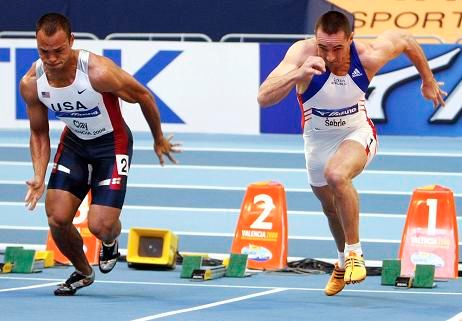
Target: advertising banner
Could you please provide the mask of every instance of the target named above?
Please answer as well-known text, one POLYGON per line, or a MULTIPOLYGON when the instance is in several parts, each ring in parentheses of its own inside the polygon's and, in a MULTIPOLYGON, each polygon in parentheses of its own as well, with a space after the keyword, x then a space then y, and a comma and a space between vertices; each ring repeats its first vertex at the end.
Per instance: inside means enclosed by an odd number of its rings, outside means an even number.
MULTIPOLYGON (((423 98, 420 90, 421 80, 416 69, 404 54, 384 66, 380 72, 372 79, 366 97, 366 106, 369 116, 374 122, 379 134, 394 135, 441 136, 462 136, 462 123, 460 119, 462 108, 462 57, 461 53, 462 45, 438 45, 422 45, 436 79, 444 83, 442 87, 448 94, 445 107, 434 109, 432 102, 423 98)), ((275 106, 261 110, 261 133, 301 133, 300 112, 294 89, 287 97, 275 106)), ((261 44, 260 51, 261 66, 260 74, 262 82, 284 56, 290 44, 261 44)))
MULTIPOLYGON (((258 44, 243 43, 239 44, 219 43, 171 42, 136 41, 110 41, 76 40, 73 48, 82 48, 111 58, 151 91, 155 97, 160 111, 163 129, 167 132, 240 133, 245 134, 259 134, 259 107, 256 99, 259 83, 259 72, 258 44)), ((15 39, 0 39, 0 93, 3 115, 0 121, 0 128, 29 128, 25 106, 19 93, 19 81, 38 57, 35 40, 15 39)), ((122 106, 125 119, 133 131, 147 131, 148 127, 139 106, 123 102, 122 106)), ((58 120, 51 120, 51 128, 63 126, 58 120)))
POLYGON ((431 38, 436 37, 447 43, 453 43, 458 40, 462 40, 462 0, 390 0, 386 1, 380 0, 328 0, 329 2, 338 6, 353 14, 355 22, 354 27, 356 35, 360 35, 370 36, 377 35, 386 30, 391 29, 399 29, 407 31, 418 37, 423 37, 422 42, 431 43, 435 43, 431 38))

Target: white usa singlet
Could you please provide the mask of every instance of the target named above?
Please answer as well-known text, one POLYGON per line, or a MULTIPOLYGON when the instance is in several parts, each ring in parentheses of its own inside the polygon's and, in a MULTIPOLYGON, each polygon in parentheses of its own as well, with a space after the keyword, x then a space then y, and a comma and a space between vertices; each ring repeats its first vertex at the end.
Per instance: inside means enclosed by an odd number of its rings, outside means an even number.
POLYGON ((353 41, 350 47, 350 67, 348 73, 344 76, 337 76, 328 70, 320 75, 314 75, 306 91, 302 94, 297 95, 302 113, 302 125, 305 144, 305 156, 310 184, 314 186, 323 186, 327 185, 324 175, 324 169, 327 162, 336 151, 342 142, 346 140, 354 140, 363 145, 368 158, 366 165, 371 161, 376 152, 377 142, 375 127, 366 114, 365 96, 369 83, 366 73, 360 61, 353 41))
POLYGON ((77 68, 74 81, 71 85, 64 87, 53 87, 49 85, 41 59, 36 60, 36 71, 38 96, 41 102, 47 107, 52 110, 57 118, 63 121, 72 132, 78 137, 84 140, 90 140, 112 132, 115 127, 123 127, 123 122, 117 97, 109 93, 102 94, 94 90, 91 85, 88 74, 88 65, 90 53, 88 51, 80 50, 77 64, 77 68))

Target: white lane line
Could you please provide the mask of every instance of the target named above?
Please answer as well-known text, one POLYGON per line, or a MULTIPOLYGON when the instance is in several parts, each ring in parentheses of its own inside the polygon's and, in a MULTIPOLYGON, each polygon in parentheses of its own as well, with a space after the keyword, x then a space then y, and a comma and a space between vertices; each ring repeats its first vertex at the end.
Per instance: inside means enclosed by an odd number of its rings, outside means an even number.
MULTIPOLYGON (((238 285, 218 284, 206 283, 202 282, 200 283, 190 282, 186 283, 168 282, 157 282, 135 281, 127 281, 117 280, 113 281, 105 280, 96 280, 95 283, 108 284, 140 285, 165 286, 196 287, 226 288, 243 289, 252 289, 273 290, 277 289, 299 291, 324 291, 324 288, 296 287, 261 286, 253 285, 238 285)), ((434 289, 430 291, 425 289, 421 290, 398 290, 394 287, 390 287, 390 290, 372 290, 350 289, 345 289, 341 292, 370 293, 389 293, 392 295, 397 294, 430 295, 462 296, 462 292, 441 292, 434 289)), ((62 282, 63 279, 27 277, 22 277, 0 276, 0 280, 4 279, 38 281, 47 281, 62 282)))
MULTIPOLYGON (((174 231, 175 234, 179 236, 190 236, 213 237, 226 237, 233 238, 234 233, 207 232, 178 231, 174 231)), ((332 237, 312 236, 305 236, 289 235, 288 238, 290 240, 300 240, 323 241, 331 241, 334 239, 332 237)), ((42 231, 46 231, 49 229, 45 227, 33 227, 2 225, 0 225, 0 230, 19 230, 42 231)), ((382 243, 397 244, 401 242, 401 240, 378 239, 372 238, 363 238, 360 240, 364 243, 382 243)), ((121 232, 122 234, 126 234, 130 233, 128 229, 122 229, 121 232)), ((460 243, 462 246, 462 241, 460 243)))
MULTIPOLYGON (((216 152, 231 152, 254 153, 271 153, 304 154, 302 142, 299 146, 297 146, 292 149, 259 148, 243 148, 239 147, 235 148, 229 147, 182 147, 182 151, 193 151, 216 152)), ((405 156, 428 157, 426 156, 442 158, 443 157, 462 157, 462 153, 452 153, 433 151, 435 152, 420 152, 416 151, 412 152, 396 151, 379 151, 377 155, 392 156, 405 156)), ((0 147, 21 148, 29 149, 29 144, 21 143, 0 143, 0 147)), ((152 150, 152 146, 135 145, 133 150, 152 150)), ((51 148, 57 148, 57 144, 52 144, 51 148)))
MULTIPOLYGON (((262 148, 238 148, 216 147, 181 147, 182 151, 187 151, 210 152, 230 152, 253 153, 259 153, 292 154, 304 154, 302 144, 300 148, 290 149, 284 149, 262 148)), ((7 148, 22 148, 29 149, 29 144, 15 143, 0 143, 0 148, 4 147, 7 148)), ((133 148, 135 150, 145 150, 152 151, 154 147, 150 146, 135 145, 133 148)), ((51 144, 51 148, 57 148, 57 144, 51 144)))
POLYGON ((11 225, 0 225, 0 229, 3 230, 20 230, 39 231, 48 231, 49 229, 48 227, 32 226, 11 225))
MULTIPOLYGON (((236 166, 190 165, 184 165, 180 164, 176 165, 165 164, 164 166, 153 164, 132 164, 129 168, 150 169, 154 169, 189 170, 199 170, 222 171, 235 171, 268 172, 282 172, 305 173, 307 169, 303 168, 279 168, 257 167, 236 166)), ((439 172, 417 171, 408 171, 386 170, 365 170, 363 174, 384 175, 392 175, 415 176, 446 176, 451 177, 458 176, 462 176, 462 172, 439 172)), ((0 165, 9 166, 32 166, 31 162, 1 161, 0 160, 0 165)), ((51 167, 52 163, 47 166, 51 167)))
MULTIPOLYGON (((0 165, 13 166, 32 166, 32 162, 18 161, 0 161, 0 165)), ((51 166, 51 164, 48 164, 48 166, 51 166)))
MULTIPOLYGON (((141 188, 151 188, 174 189, 185 189, 208 190, 237 191, 246 191, 248 187, 227 186, 205 185, 191 185, 185 184, 181 185, 177 184, 154 184, 132 183, 128 183, 128 187, 141 188)), ((399 195, 408 196, 412 195, 413 191, 392 191, 370 190, 358 190, 357 192, 360 194, 373 195, 399 195)), ((0 184, 5 185, 23 185, 26 183, 24 181, 12 180, 0 180, 0 184)), ((312 190, 307 188, 285 188, 285 192, 305 192, 312 193, 312 190)), ((462 197, 462 193, 454 193, 454 197, 462 197)))
POLYGON ((461 312, 447 320, 445 321, 462 321, 462 312, 461 312))
POLYGON ((50 282, 52 283, 36 284, 38 285, 27 286, 12 288, 0 289, 0 293, 3 292, 9 292, 16 291, 27 290, 37 288, 47 287, 51 286, 55 286, 58 284, 55 282, 50 282))
MULTIPOLYGON (((145 211, 191 212, 208 213, 212 213, 214 214, 219 213, 230 214, 235 215, 240 213, 241 209, 231 208, 212 208, 190 207, 177 207, 155 206, 131 205, 124 205, 124 210, 145 211)), ((402 219, 406 218, 406 214, 386 213, 360 213, 360 217, 389 218, 398 219, 402 219)), ((320 211, 307 211, 289 210, 287 212, 289 216, 317 216, 324 217, 324 213, 320 211)), ((0 206, 25 207, 24 202, 15 202, 1 201, 0 206)), ((42 202, 37 203, 37 207, 43 207, 44 203, 42 202)), ((458 217, 457 219, 462 219, 462 217, 458 217)))
POLYGON ((183 309, 175 310, 136 319, 131 320, 134 321, 146 321, 158 319, 174 315, 190 312, 206 309, 218 306, 246 300, 253 298, 271 294, 286 291, 288 290, 284 288, 277 288, 271 290, 260 292, 242 296, 220 301, 218 301, 211 303, 183 309))
POLYGON ((364 174, 383 175, 393 175, 414 176, 450 176, 448 177, 457 176, 462 176, 462 172, 439 172, 417 171, 405 171, 383 170, 366 170, 362 173, 364 174))
MULTIPOLYGON (((180 231, 173 231, 176 235, 181 236, 186 236, 209 237, 225 237, 230 238, 234 237, 234 233, 222 233, 202 232, 180 231)), ((330 242, 334 240, 333 237, 315 236, 309 236, 289 235, 288 240, 316 241, 328 241, 330 242)), ((368 243, 391 244, 400 244, 402 240, 398 239, 394 240, 394 239, 365 238, 360 238, 362 243, 368 243)), ((4 226, 0 226, 0 229, 9 230, 23 230, 23 228, 19 226, 9 227, 4 226)), ((47 229, 42 227, 36 228, 31 227, 27 229, 29 230, 46 231, 47 229)), ((126 229, 122 229, 121 232, 123 234, 128 234, 130 230, 126 229)), ((462 246, 462 241, 460 241, 458 246, 462 246)), ((35 244, 27 244, 27 246, 33 245, 35 244)), ((0 243, 1 248, 2 243, 0 243)))

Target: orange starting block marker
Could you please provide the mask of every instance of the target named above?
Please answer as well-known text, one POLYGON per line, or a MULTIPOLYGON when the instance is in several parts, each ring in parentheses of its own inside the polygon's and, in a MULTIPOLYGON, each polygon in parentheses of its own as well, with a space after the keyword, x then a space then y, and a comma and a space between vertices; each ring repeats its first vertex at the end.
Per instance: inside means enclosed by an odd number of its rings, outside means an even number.
POLYGON ((459 259, 458 236, 457 220, 453 192, 448 188, 436 185, 417 188, 413 193, 409 207, 401 243, 399 254, 401 261, 401 275, 411 276, 415 269, 416 264, 429 264, 435 266, 435 278, 445 279, 458 277, 458 263, 459 259))
POLYGON ((280 183, 270 181, 250 184, 247 189, 241 208, 241 210, 231 249, 231 253, 248 254, 248 268, 255 269, 279 269, 287 267, 288 232, 286 199, 284 187, 280 183))
MULTIPOLYGON (((94 236, 89 230, 88 225, 88 213, 91 202, 91 193, 90 191, 82 202, 74 218, 73 223, 79 232, 82 237, 83 241, 83 248, 89 264, 94 265, 98 264, 101 241, 94 236)), ((68 258, 63 255, 56 245, 53 239, 50 231, 49 230, 47 238, 46 250, 54 252, 54 260, 61 264, 69 264, 71 263, 68 258)))

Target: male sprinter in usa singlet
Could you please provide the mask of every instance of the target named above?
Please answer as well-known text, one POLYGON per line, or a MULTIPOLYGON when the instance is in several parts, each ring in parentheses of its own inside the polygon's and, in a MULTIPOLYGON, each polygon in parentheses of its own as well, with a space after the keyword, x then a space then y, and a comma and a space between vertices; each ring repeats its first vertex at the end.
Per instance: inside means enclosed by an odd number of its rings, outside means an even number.
POLYGON ((387 62, 403 53, 410 59, 417 69, 422 79, 422 96, 433 101, 434 106, 444 105, 443 96, 447 94, 442 91, 434 78, 423 51, 411 35, 398 31, 387 31, 378 36, 372 43, 353 41, 353 32, 346 16, 336 11, 329 11, 319 18, 315 27, 315 38, 296 42, 289 49, 283 60, 270 74, 260 87, 258 98, 259 103, 263 108, 280 102, 295 86, 302 113, 303 136, 305 143, 305 156, 309 182, 314 193, 320 201, 338 250, 338 261, 325 289, 326 295, 334 295, 341 291, 346 284, 362 282, 365 278, 366 272, 359 235, 359 201, 357 193, 351 181, 361 173, 376 153, 377 145, 376 131, 366 112, 365 95, 370 80, 387 62))
POLYGON ((178 144, 171 144, 170 139, 165 139, 162 132, 159 112, 152 94, 132 77, 106 58, 83 50, 72 49, 74 39, 68 19, 60 14, 51 13, 43 16, 38 20, 36 27, 37 46, 40 58, 33 65, 21 80, 20 90, 27 106, 31 132, 30 147, 34 171, 34 177, 27 184, 26 204, 32 211, 45 190, 45 176, 50 156, 48 109, 66 124, 56 153, 47 191, 45 205, 51 233, 59 249, 72 263, 76 269, 66 281, 55 290, 55 295, 73 295, 79 289, 93 283, 95 275, 84 254, 82 238, 72 223, 77 210, 88 191, 92 191, 92 201, 88 214, 88 228, 102 243, 98 266, 102 273, 109 273, 116 264, 119 255, 117 238, 121 231, 121 223, 119 219, 125 196, 128 174, 132 156, 132 134, 123 119, 119 105, 119 98, 131 103, 139 103, 154 138, 154 150, 162 165, 164 154, 174 163, 171 152, 178 152, 175 148, 178 144))

